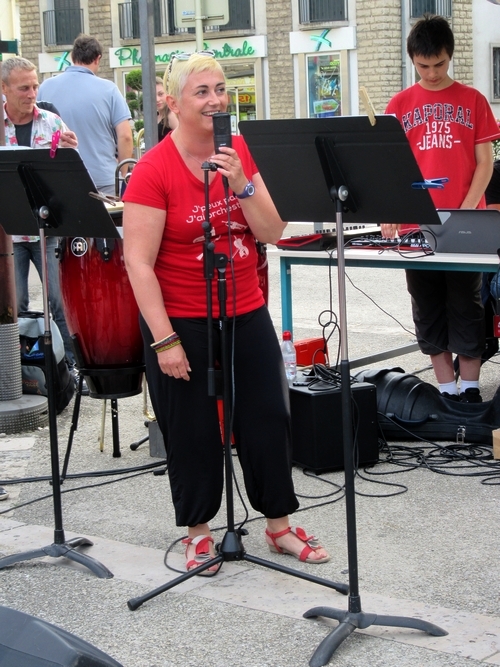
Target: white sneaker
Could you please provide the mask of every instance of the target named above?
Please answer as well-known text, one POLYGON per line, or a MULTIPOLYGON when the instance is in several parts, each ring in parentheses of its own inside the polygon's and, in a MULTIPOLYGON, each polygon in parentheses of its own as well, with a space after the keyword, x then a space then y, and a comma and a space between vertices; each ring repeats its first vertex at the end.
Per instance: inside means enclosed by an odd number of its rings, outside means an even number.
POLYGON ((9 493, 2 487, 0 487, 0 501, 5 500, 9 497, 9 493))

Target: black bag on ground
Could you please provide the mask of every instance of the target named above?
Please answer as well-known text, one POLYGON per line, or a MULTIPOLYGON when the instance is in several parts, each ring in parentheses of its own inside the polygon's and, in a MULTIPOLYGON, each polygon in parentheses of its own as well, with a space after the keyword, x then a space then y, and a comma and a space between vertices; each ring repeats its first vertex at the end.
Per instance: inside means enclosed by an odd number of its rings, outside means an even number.
POLYGON ((358 381, 371 383, 376 386, 377 398, 378 423, 384 437, 388 440, 406 440, 422 438, 437 441, 466 442, 492 445, 492 430, 500 427, 500 388, 492 400, 476 404, 454 402, 443 398, 437 388, 415 376, 404 372, 401 368, 366 370, 359 372, 355 376, 358 381))
MULTIPOLYGON (((19 313, 18 320, 20 339, 20 347, 23 393, 47 396, 45 369, 44 336, 45 326, 43 312, 29 312, 19 313)), ((75 392, 75 383, 66 364, 64 346, 61 335, 56 323, 51 318, 50 322, 54 363, 56 411, 58 415, 69 403, 75 392)))

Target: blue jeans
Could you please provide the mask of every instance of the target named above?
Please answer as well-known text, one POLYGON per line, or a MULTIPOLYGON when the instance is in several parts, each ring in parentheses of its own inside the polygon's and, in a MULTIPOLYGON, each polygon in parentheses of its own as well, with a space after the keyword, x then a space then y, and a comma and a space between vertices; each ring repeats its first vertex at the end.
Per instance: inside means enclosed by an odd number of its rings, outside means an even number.
MULTIPOLYGON (((65 319, 59 281, 59 261, 56 257, 55 250, 58 241, 57 237, 46 237, 47 255, 48 288, 49 304, 52 317, 59 329, 63 340, 67 362, 71 366, 75 364, 75 360, 69 331, 65 319)), ((41 245, 39 241, 34 242, 14 242, 15 277, 17 297, 17 312, 25 312, 29 310, 29 301, 28 278, 31 260, 42 280, 41 245)))

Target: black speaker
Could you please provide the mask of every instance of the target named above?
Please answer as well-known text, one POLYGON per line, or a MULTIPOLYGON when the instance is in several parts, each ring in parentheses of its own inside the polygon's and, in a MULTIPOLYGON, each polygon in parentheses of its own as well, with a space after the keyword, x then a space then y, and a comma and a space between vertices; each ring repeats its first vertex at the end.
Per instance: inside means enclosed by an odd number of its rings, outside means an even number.
MULTIPOLYGON (((292 429, 293 462, 300 467, 309 469, 316 473, 338 470, 344 468, 342 418, 341 409, 341 388, 330 388, 319 391, 306 387, 290 386, 290 394, 292 429)), ((364 466, 377 463, 379 459, 376 387, 368 383, 358 383, 351 386, 353 405, 352 411, 354 426, 354 466, 364 466)))
POLYGON ((60 628, 35 617, 0 605, 0 667, 123 667, 122 665, 92 645, 60 628))

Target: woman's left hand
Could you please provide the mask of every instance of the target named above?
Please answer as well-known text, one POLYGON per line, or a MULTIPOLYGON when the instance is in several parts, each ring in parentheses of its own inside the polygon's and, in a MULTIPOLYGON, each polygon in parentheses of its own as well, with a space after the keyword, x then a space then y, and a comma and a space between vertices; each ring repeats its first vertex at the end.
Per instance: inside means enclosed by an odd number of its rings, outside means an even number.
POLYGON ((244 190, 249 180, 245 175, 240 159, 235 149, 224 146, 220 147, 221 152, 214 155, 209 158, 210 161, 218 165, 218 171, 228 179, 229 186, 233 192, 240 193, 244 190))

